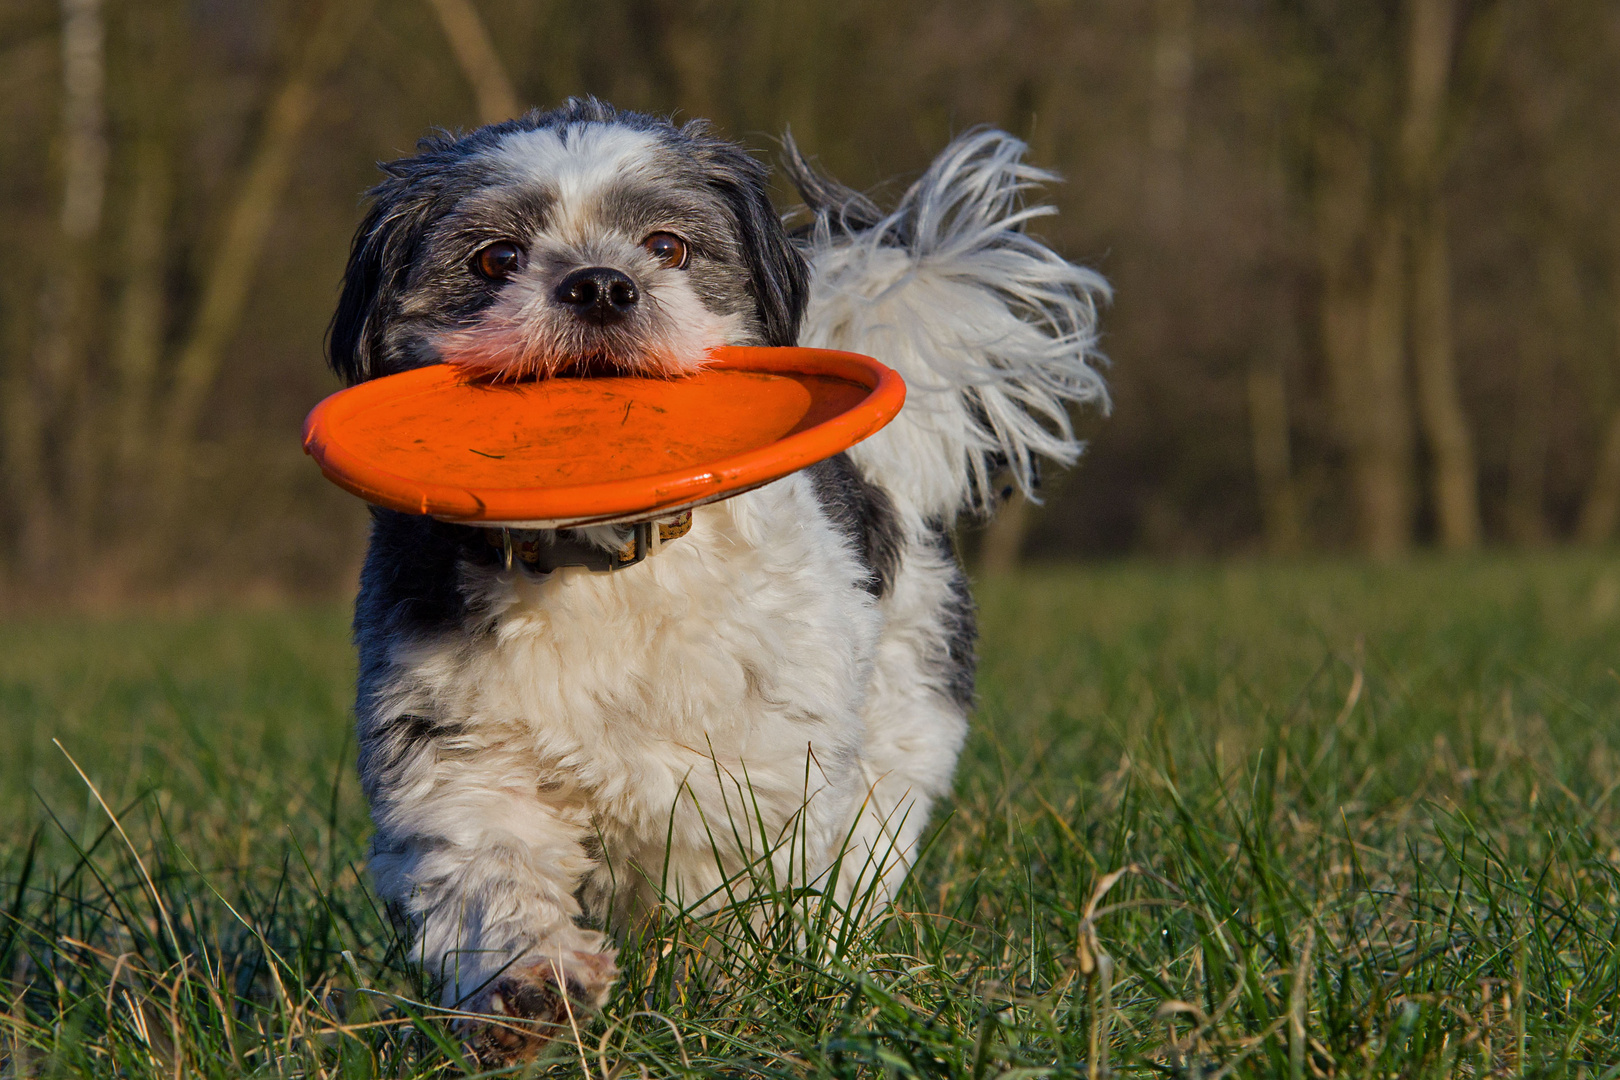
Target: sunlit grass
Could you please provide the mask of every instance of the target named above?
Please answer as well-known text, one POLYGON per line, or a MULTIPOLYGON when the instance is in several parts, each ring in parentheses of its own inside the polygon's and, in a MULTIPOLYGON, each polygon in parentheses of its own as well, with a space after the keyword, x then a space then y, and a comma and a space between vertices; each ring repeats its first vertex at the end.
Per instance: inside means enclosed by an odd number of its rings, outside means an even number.
MULTIPOLYGON (((700 919, 672 912, 625 953, 621 987, 602 1018, 579 1017, 538 1069, 564 1075, 911 1075, 1620 1076, 1620 677, 1620 564, 1595 556, 1540 556, 1376 569, 1347 565, 1049 570, 985 587, 982 701, 953 802, 898 908, 857 931, 814 890, 755 888, 744 918, 700 919)), ((420 1075, 458 1070, 458 1045, 364 879, 365 810, 353 779, 347 715, 352 667, 341 610, 119 621, 32 620, 0 628, 0 1075, 420 1075)))

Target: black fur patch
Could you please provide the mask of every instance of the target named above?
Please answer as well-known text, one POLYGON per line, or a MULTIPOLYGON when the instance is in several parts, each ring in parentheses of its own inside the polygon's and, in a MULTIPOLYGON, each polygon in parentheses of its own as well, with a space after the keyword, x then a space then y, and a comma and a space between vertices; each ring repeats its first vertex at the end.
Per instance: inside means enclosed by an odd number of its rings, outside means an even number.
POLYGON ((976 700, 976 670, 977 612, 966 575, 956 556, 951 535, 943 526, 937 526, 934 541, 938 552, 952 567, 947 598, 941 609, 941 620, 945 633, 942 654, 936 658, 938 680, 946 689, 951 699, 965 711, 971 710, 976 700))
POLYGON ((704 169, 704 181, 728 203, 735 219, 744 259, 752 274, 748 287, 757 304, 766 346, 795 346, 809 294, 809 268, 805 258, 789 238, 768 194, 769 168, 746 153, 742 148, 711 135, 703 122, 692 122, 679 129, 683 150, 693 153, 704 169))
POLYGON ((840 453, 807 469, 818 499, 831 520, 857 551, 870 574, 865 588, 879 599, 889 591, 899 564, 901 537, 892 502, 885 491, 862 477, 845 454, 840 453))
POLYGON ((361 576, 353 627, 360 663, 360 698, 364 712, 369 691, 385 674, 390 644, 398 640, 462 626, 467 616, 466 602, 459 589, 457 565, 463 560, 493 565, 500 554, 490 547, 479 529, 443 523, 429 517, 373 507, 371 538, 361 576))
POLYGON ((444 723, 417 714, 403 714, 374 729, 370 738, 377 740, 386 740, 397 759, 441 737, 465 734, 466 727, 458 722, 444 723))
POLYGON ((417 714, 403 714, 373 728, 363 740, 362 753, 383 753, 388 760, 378 763, 384 768, 391 769, 398 768, 407 758, 440 738, 457 736, 465 733, 466 729, 463 724, 441 722, 417 714))
POLYGON ((359 770, 363 789, 369 799, 375 799, 399 783, 403 773, 411 761, 427 751, 440 740, 465 734, 466 726, 453 722, 440 722, 429 717, 413 714, 403 714, 369 728, 363 724, 359 748, 359 770))
MULTIPOLYGON (((792 182, 814 218, 824 219, 834 235, 848 235, 868 230, 882 221, 885 215, 875 202, 865 195, 846 186, 817 169, 803 156, 792 137, 784 136, 782 170, 792 182)), ((807 236, 814 223, 795 229, 794 236, 807 236)))

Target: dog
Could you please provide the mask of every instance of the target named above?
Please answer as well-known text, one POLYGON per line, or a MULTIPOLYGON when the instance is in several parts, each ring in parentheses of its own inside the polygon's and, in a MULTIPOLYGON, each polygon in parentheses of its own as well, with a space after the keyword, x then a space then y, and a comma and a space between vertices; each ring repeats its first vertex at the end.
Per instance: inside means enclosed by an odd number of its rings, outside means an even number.
POLYGON ((603 526, 526 535, 518 560, 486 530, 375 508, 355 612, 359 769, 376 827, 369 867, 379 894, 410 919, 416 959, 441 982, 444 1004, 511 1019, 463 1029, 482 1061, 530 1058, 576 1010, 603 1006, 616 976, 616 947, 602 928, 630 929, 665 902, 703 910, 749 867, 770 860, 782 879, 851 897, 859 888, 891 898, 914 858, 933 804, 948 793, 975 694, 975 609, 951 539, 959 515, 991 509, 1001 476, 1030 491, 1040 456, 1069 464, 1078 454, 1069 407, 1107 404, 1095 346, 1104 279, 1059 257, 1024 229, 1050 208, 1025 205, 1027 191, 1053 177, 1027 164, 1018 139, 984 128, 958 136, 890 212, 815 170, 787 138, 784 163, 809 215, 791 233, 768 199, 768 167, 700 122, 682 124, 574 98, 558 109, 420 142, 417 154, 388 164, 354 240, 329 338, 329 362, 349 384, 444 361, 484 379, 613 374, 676 378, 699 369, 716 345, 815 346, 869 353, 902 374, 907 404, 890 426, 839 456, 657 527, 658 543, 631 542, 635 527, 603 526))

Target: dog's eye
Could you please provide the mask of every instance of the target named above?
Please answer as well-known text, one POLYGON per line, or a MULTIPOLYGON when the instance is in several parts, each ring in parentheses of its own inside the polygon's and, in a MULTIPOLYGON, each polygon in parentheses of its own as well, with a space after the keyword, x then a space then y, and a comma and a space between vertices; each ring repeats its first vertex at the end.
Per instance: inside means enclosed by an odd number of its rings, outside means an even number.
POLYGON ((686 266, 689 254, 686 242, 678 236, 669 232, 656 232, 649 235, 643 242, 643 247, 666 267, 673 269, 682 269, 686 266))
POLYGON ((503 280, 522 267, 523 250, 514 242, 502 240, 489 244, 478 251, 473 260, 474 269, 481 276, 490 281, 503 280))

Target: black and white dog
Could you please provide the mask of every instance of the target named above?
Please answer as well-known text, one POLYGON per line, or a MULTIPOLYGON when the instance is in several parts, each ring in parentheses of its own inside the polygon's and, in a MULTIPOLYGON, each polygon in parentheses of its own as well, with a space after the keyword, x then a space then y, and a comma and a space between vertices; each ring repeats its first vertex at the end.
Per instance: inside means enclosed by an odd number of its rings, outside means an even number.
POLYGON ((1025 233, 1024 191, 1051 177, 1023 163, 1024 145, 1004 133, 979 129, 955 140, 890 213, 810 169, 789 142, 787 164, 812 217, 791 236, 767 199, 767 167, 711 132, 576 99, 557 110, 422 142, 418 155, 392 163, 356 236, 330 338, 331 364, 350 383, 445 360, 492 377, 602 372, 681 376, 720 344, 821 346, 868 353, 901 372, 910 394, 899 418, 847 453, 745 495, 702 507, 646 560, 608 573, 577 552, 597 550, 610 566, 628 532, 609 526, 538 536, 539 560, 513 560, 481 530, 378 509, 356 609, 360 770, 377 828, 370 866, 379 891, 412 918, 420 961, 443 980, 445 1002, 538 1024, 472 1029, 473 1047, 488 1060, 531 1054, 572 1006, 604 1003, 615 976, 615 949, 595 926, 630 927, 659 901, 701 905, 726 879, 762 859, 777 860, 777 880, 890 894, 906 872, 933 802, 949 790, 974 691, 974 611, 949 535, 959 512, 988 507, 997 470, 1029 487, 1036 456, 1074 460, 1068 403, 1105 401, 1094 361, 1095 305, 1107 286, 1025 233))

